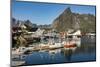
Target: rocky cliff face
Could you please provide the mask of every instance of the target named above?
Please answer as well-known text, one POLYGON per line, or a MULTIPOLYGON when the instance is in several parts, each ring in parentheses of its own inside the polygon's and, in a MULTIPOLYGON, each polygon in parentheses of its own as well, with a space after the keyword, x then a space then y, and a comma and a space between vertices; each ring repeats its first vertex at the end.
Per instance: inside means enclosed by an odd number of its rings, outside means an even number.
POLYGON ((96 29, 95 25, 96 27, 96 22, 95 21, 96 19, 94 15, 88 14, 83 14, 73 13, 70 8, 66 8, 68 9, 65 9, 63 13, 61 14, 53 21, 52 26, 53 28, 60 32, 64 31, 68 31, 70 29, 76 30, 79 29, 83 32, 95 32, 95 27, 96 29))

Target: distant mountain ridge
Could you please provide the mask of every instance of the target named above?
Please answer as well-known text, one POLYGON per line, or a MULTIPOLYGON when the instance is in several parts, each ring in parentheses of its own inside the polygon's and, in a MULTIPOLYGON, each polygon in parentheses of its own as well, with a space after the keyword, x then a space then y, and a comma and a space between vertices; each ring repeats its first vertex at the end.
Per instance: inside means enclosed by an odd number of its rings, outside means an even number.
POLYGON ((96 29, 95 25, 96 27, 96 20, 95 22, 96 18, 94 15, 90 14, 83 14, 73 13, 70 8, 69 6, 67 9, 66 8, 62 14, 61 14, 53 21, 52 26, 53 28, 60 32, 64 31, 68 31, 70 29, 76 30, 79 29, 83 32, 95 32, 95 27, 96 29))
POLYGON ((28 28, 51 28, 51 24, 50 24, 46 25, 48 24, 42 25, 38 25, 34 23, 33 23, 29 20, 24 21, 15 19, 16 18, 12 18, 12 23, 11 21, 12 27, 21 27, 19 26, 24 25, 28 28))
POLYGON ((61 32, 70 30, 74 30, 74 31, 79 29, 83 32, 87 33, 88 32, 95 32, 96 30, 96 17, 94 15, 90 14, 83 14, 73 13, 70 8, 68 8, 63 11, 65 12, 62 12, 51 24, 45 25, 47 24, 43 25, 38 25, 34 23, 33 23, 29 20, 24 21, 20 20, 16 20, 15 18, 12 18, 12 24, 11 22, 13 28, 14 27, 19 26, 25 24, 23 25, 27 26, 28 29, 36 27, 34 28, 47 28, 54 29, 58 32, 61 32))

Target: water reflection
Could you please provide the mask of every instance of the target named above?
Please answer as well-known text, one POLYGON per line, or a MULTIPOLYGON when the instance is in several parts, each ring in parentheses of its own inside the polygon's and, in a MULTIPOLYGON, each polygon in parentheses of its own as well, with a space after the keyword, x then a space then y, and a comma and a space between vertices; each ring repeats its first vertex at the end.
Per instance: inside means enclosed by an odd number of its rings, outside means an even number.
POLYGON ((73 52, 70 48, 69 50, 63 49, 62 52, 62 56, 63 54, 66 59, 68 63, 69 62, 71 61, 72 54, 73 52))
POLYGON ((70 62, 85 61, 95 61, 96 59, 96 46, 95 42, 91 42, 91 40, 94 40, 92 39, 91 38, 89 43, 89 38, 88 41, 85 41, 83 39, 80 39, 80 42, 79 40, 75 41, 79 43, 78 44, 81 46, 79 47, 78 47, 75 49, 74 50, 70 49, 63 48, 51 50, 41 51, 43 50, 35 52, 34 52, 30 55, 27 56, 25 60, 26 61, 25 65, 43 64, 58 63, 70 62), (83 40, 84 42, 83 44, 83 40))
POLYGON ((54 49, 56 50, 52 50, 48 51, 50 55, 60 53, 61 51, 61 49, 54 49))

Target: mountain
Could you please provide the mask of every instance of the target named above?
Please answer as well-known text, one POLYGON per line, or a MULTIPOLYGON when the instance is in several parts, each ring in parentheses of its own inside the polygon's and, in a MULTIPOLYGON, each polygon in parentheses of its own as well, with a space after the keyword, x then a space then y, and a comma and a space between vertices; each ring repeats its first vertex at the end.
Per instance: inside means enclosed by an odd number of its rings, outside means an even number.
POLYGON ((37 24, 33 24, 30 20, 27 20, 23 23, 27 26, 33 28, 33 27, 37 27, 37 24))
POLYGON ((63 13, 62 13, 53 21, 52 26, 52 27, 58 31, 59 32, 67 31, 71 29, 71 30, 75 30, 79 29, 83 32, 85 33, 88 32, 95 32, 95 27, 96 29, 95 25, 96 27, 96 20, 95 22, 96 18, 94 15, 90 14, 83 14, 73 13, 70 8, 69 6, 67 9, 65 9, 63 13))
POLYGON ((51 24, 45 24, 43 25, 38 25, 38 28, 46 29, 47 28, 51 28, 51 24))
POLYGON ((12 18, 11 23, 12 27, 15 27, 16 23, 17 25, 17 20, 14 18, 12 18))
POLYGON ((28 28, 44 28, 42 29, 47 28, 51 28, 51 24, 38 25, 34 23, 33 23, 29 20, 21 21, 23 20, 17 20, 14 18, 12 18, 11 25, 12 23, 12 27, 21 27, 19 26, 24 25, 28 28))
POLYGON ((37 24, 32 23, 30 20, 24 20, 26 21, 18 20, 14 19, 16 18, 12 18, 11 23, 12 27, 18 27, 19 26, 20 28, 21 25, 25 25, 25 26, 30 28, 37 27, 37 24))

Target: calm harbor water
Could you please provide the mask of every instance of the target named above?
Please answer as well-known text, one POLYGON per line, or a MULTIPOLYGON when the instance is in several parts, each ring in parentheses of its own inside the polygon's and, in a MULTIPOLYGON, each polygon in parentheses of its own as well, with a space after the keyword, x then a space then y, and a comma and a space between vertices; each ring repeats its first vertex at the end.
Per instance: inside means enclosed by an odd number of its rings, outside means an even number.
POLYGON ((62 63, 77 62, 93 61, 97 60, 96 59, 96 47, 95 38, 92 42, 92 38, 89 43, 89 41, 87 41, 87 42, 83 40, 85 42, 81 42, 81 46, 77 48, 75 48, 77 49, 73 51, 71 50, 67 50, 63 48, 53 50, 45 51, 39 51, 31 52, 33 53, 28 55, 23 59, 25 60, 25 64, 23 65, 33 65, 48 64, 53 64, 62 63))

